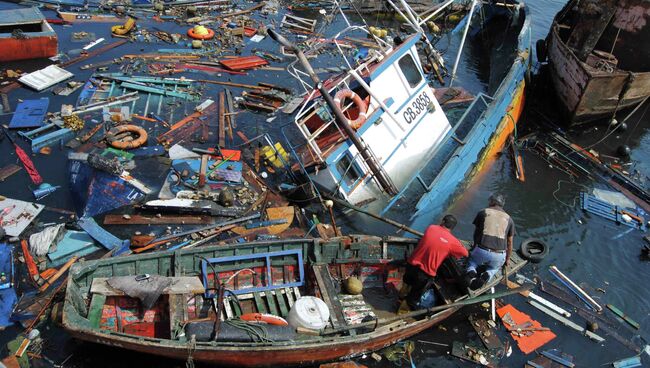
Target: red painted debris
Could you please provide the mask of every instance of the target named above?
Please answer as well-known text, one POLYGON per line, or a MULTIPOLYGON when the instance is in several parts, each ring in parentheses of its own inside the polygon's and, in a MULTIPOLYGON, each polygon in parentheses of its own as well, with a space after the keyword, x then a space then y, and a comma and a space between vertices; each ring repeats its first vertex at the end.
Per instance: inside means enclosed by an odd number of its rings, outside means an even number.
POLYGON ((262 66, 268 65, 268 61, 260 57, 256 56, 247 56, 249 57, 244 57, 222 60, 220 62, 223 66, 231 70, 244 70, 251 69, 262 66))

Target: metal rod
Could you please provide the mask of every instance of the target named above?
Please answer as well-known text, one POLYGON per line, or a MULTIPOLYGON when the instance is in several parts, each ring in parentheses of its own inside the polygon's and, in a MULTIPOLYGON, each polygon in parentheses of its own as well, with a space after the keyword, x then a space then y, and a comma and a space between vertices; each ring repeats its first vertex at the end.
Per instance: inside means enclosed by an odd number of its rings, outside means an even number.
POLYGON ((394 226, 400 229, 411 233, 417 236, 422 237, 424 236, 424 233, 418 231, 396 221, 380 216, 344 201, 327 194, 328 193, 323 193, 323 196, 331 200, 335 203, 342 206, 356 211, 367 215, 371 217, 389 224, 394 226))
POLYGON ((467 24, 464 30, 463 36, 461 42, 452 71, 450 82, 449 86, 451 87, 454 79, 456 75, 457 68, 460 61, 466 38, 472 19, 473 15, 476 5, 476 0, 472 0, 472 4, 467 19, 467 24))

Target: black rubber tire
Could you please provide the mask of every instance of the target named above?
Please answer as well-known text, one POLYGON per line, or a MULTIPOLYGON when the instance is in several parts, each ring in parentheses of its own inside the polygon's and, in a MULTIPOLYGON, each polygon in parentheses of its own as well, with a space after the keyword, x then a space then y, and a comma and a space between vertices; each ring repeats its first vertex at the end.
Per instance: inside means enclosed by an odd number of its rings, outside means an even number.
POLYGON ((546 41, 543 39, 538 39, 535 46, 536 47, 536 51, 537 59, 539 62, 545 62, 547 58, 548 54, 547 53, 547 48, 546 41))
POLYGON ((538 263, 542 261, 548 253, 549 249, 547 245, 543 241, 539 239, 527 239, 523 241, 520 247, 520 253, 523 258, 533 263, 538 263))

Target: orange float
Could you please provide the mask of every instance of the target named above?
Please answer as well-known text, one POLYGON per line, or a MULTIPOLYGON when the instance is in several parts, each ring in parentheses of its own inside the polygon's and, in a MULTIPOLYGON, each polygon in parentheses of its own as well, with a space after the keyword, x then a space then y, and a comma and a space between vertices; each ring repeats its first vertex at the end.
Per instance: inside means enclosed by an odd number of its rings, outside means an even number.
POLYGON ((135 125, 120 125, 122 126, 115 127, 109 130, 106 135, 106 139, 109 145, 118 149, 128 149, 137 148, 145 144, 148 139, 148 133, 142 128, 135 125), (134 139, 131 135, 135 135, 138 136, 134 139))
POLYGON ((351 90, 347 89, 338 91, 334 97, 334 101, 342 111, 344 107, 342 102, 346 99, 351 99, 358 109, 359 113, 357 118, 349 121, 352 128, 356 130, 360 128, 365 122, 367 118, 366 112, 368 107, 364 101, 360 97, 360 96, 351 90))
POLYGON ((288 322, 281 317, 274 315, 270 314, 258 313, 247 313, 241 315, 239 319, 250 322, 263 323, 280 326, 287 326, 288 322))
POLYGON ((215 34, 216 33, 212 30, 203 26, 197 26, 193 28, 192 28, 187 31, 188 36, 193 39, 202 40, 208 40, 213 38, 215 34))

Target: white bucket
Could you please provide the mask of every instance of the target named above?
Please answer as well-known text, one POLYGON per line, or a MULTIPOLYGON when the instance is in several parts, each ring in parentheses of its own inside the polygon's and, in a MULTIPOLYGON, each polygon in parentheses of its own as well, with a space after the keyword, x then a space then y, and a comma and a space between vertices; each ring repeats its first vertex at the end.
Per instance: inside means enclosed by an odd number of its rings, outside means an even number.
POLYGON ((287 321, 294 328, 300 327, 317 330, 323 329, 327 325, 330 315, 329 309, 325 302, 318 298, 311 296, 306 296, 298 299, 294 304, 288 315, 287 321))

